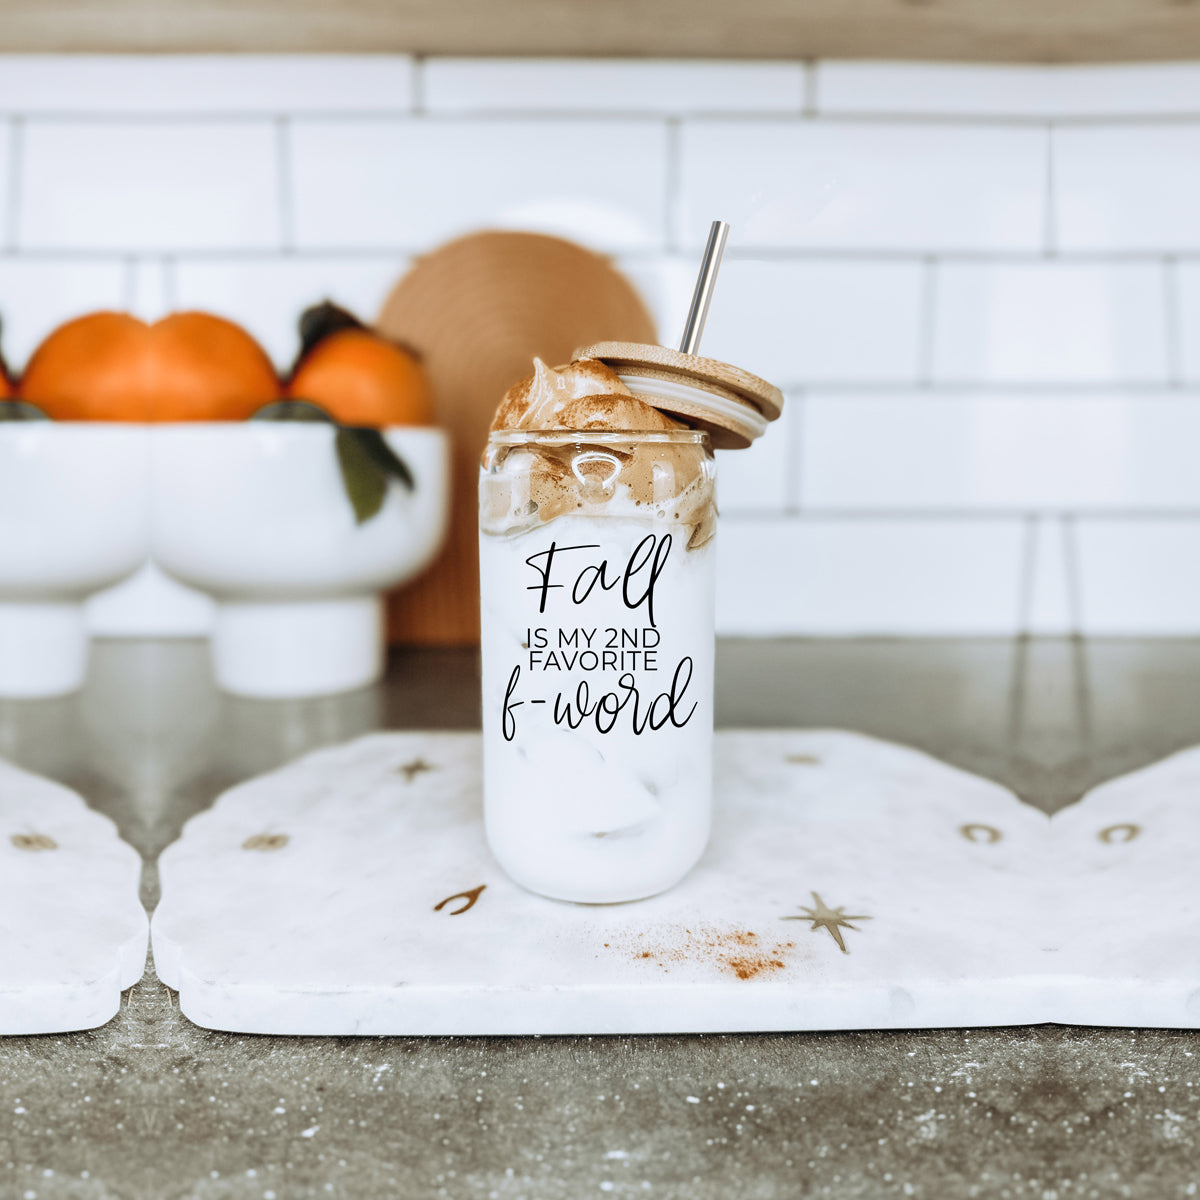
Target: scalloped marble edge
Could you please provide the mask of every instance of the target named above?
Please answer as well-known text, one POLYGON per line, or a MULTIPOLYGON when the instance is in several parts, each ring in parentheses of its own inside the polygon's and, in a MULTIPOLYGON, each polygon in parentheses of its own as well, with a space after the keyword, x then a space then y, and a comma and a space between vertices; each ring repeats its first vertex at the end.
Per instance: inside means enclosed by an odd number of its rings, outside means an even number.
POLYGON ((1050 845, 1064 894, 1085 893, 1063 913, 1061 969, 1072 977, 1071 1020, 1075 1024, 1180 1028, 1200 1028, 1200 965, 1192 948, 1200 944, 1200 889, 1195 866, 1195 849, 1200 841, 1200 747, 1192 747, 1098 785, 1077 802, 1055 813, 1050 823, 1050 845), (1125 969, 1119 974, 1110 968, 1118 953, 1125 969))
POLYGON ((210 810, 192 819, 160 860, 163 899, 151 925, 158 976, 180 993, 181 1011, 198 1025, 244 1032, 303 1034, 460 1034, 732 1032, 1040 1023, 1053 1019, 1056 989, 1042 964, 1057 947, 1030 946, 1025 932, 1038 919, 1037 864, 1048 821, 1005 788, 908 748, 837 730, 718 733, 718 822, 710 852, 687 880, 667 894, 629 906, 559 905, 522 892, 491 864, 483 844, 478 795, 478 734, 376 734, 313 754, 226 792, 210 810), (712 924, 702 907, 716 895, 742 925, 777 920, 783 905, 810 905, 812 890, 852 914, 888 905, 912 908, 910 926, 875 911, 870 920, 884 932, 872 959, 861 922, 844 956, 826 931, 799 920, 781 969, 742 980, 714 974, 712 962, 671 961, 676 980, 648 975, 623 958, 592 967, 586 953, 649 932, 712 924), (790 860, 773 868, 789 881, 793 860, 804 879, 758 899, 762 871, 737 865, 737 854, 769 857, 786 840, 770 823, 744 819, 757 807, 779 803, 778 770, 801 779, 810 760, 809 781, 784 797, 798 812, 790 860), (431 916, 434 901, 482 879, 495 917, 478 931, 431 916), (406 797, 436 824, 422 852, 374 861, 405 816, 393 802, 406 797), (382 908, 409 916, 402 935, 388 919, 363 938, 363 911, 346 902, 346 891, 377 887, 382 908), (458 929, 459 960, 486 963, 471 980, 429 951, 436 919, 438 936, 458 929), (246 856, 241 847, 257 833, 288 838, 296 865, 285 869, 285 854, 246 856), (395 776, 402 762, 456 758, 457 778, 421 771, 405 785, 395 776), (964 870, 939 893, 928 867, 952 846, 964 870), (240 885, 255 899, 255 912, 213 913, 214 887, 233 897, 240 885), (347 846, 356 859, 333 870, 329 901, 315 904, 309 890, 347 846), (456 837, 444 885, 418 878, 456 837), (981 946, 976 932, 982 924, 1021 940, 1019 947, 981 946), (367 963, 384 946, 391 965, 416 962, 415 971, 367 963), (962 831, 1003 825, 1004 838, 968 837, 962 831), (337 827, 357 805, 365 824, 353 830, 337 827), (841 772, 835 789, 818 782, 821 768, 841 772), (920 921, 941 920, 935 936, 924 937, 920 921), (1013 904, 1013 885, 1019 878, 1027 905, 1013 904), (880 830, 877 819, 888 812, 896 828, 880 830), (973 959, 973 974, 956 970, 961 958, 973 959), (882 880, 891 865, 899 867, 897 883, 882 880), (393 797, 371 812, 382 791, 393 797), (308 838, 306 819, 321 836, 308 838))
POLYGON ((149 920, 139 895, 143 864, 139 853, 120 838, 114 821, 90 808, 82 796, 69 788, 0 759, 0 933, 0 1036, 50 1034, 95 1028, 108 1022, 120 1009, 121 993, 144 976, 149 942, 149 920), (12 839, 40 836, 53 842, 53 848, 21 849, 12 839))

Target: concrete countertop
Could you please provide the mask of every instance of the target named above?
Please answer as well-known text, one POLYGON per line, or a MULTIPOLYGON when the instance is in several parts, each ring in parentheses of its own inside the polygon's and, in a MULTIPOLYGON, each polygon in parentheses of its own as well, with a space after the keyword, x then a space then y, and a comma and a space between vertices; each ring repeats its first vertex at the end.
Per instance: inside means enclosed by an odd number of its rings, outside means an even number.
MULTIPOLYGON (((0 1197, 33 1200, 290 1200, 311 1197, 691 1197, 1154 1197, 1191 1195, 1200 1140, 1200 1033, 1047 1027, 919 1032, 729 1036, 422 1039, 283 1038, 212 1033, 190 1025, 150 968, 109 1025, 85 1034, 0 1039, 0 1197)), ((1070 803, 1094 784, 1200 740, 1200 641, 726 641, 718 647, 717 716, 720 726, 840 726, 907 743, 1008 785, 1046 812, 1070 803)), ((0 703, 0 755, 74 786, 146 856, 145 902, 156 902, 155 855, 224 788, 314 748, 378 728, 467 728, 479 723, 475 656, 470 652, 398 651, 381 688, 304 703, 223 699, 212 689, 203 645, 189 642, 100 643, 86 692, 66 700, 0 703)))

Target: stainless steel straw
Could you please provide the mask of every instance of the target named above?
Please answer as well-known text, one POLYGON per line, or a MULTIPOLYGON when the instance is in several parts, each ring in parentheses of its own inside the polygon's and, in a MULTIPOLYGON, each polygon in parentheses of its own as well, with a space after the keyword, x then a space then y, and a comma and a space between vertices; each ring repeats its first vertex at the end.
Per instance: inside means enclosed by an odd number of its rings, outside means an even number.
POLYGON ((726 222, 718 220, 712 223, 679 351, 688 354, 697 354, 704 329, 730 227, 726 222))

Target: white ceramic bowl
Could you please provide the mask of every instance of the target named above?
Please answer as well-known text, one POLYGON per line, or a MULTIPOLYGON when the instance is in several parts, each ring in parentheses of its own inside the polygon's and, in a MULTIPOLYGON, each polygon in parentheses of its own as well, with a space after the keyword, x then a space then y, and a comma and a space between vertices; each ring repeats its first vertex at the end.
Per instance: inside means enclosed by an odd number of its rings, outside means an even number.
POLYGON ((383 431, 388 443, 409 466, 417 486, 411 493, 393 481, 380 512, 358 525, 340 477, 332 427, 309 423, 248 423, 161 425, 152 430, 152 554, 157 564, 175 579, 213 595, 218 605, 211 647, 217 681, 224 690, 251 697, 289 697, 329 694, 365 686, 381 676, 383 664, 383 614, 381 592, 414 576, 432 561, 445 535, 449 498, 449 443, 445 432, 431 428, 394 428, 383 431))
POLYGON ((115 423, 64 423, 38 421, 0 423, 0 697, 34 697, 64 694, 81 687, 86 673, 88 642, 81 603, 88 595, 120 581, 147 561, 149 541, 149 432, 145 426, 115 423))

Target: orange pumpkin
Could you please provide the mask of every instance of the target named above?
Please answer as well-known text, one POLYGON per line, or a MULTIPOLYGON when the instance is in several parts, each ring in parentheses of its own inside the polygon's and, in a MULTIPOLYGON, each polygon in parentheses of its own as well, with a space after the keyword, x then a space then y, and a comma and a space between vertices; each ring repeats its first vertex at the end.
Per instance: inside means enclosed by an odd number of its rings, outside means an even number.
POLYGON ((38 346, 27 365, 18 390, 20 398, 40 408, 49 417, 62 420, 102 420, 140 422, 151 420, 151 400, 146 352, 149 327, 142 321, 126 313, 102 311, 83 316, 59 326, 38 346))
POLYGON ((270 361, 255 339, 238 325, 212 314, 194 312, 174 313, 151 326, 127 313, 97 312, 66 323, 45 339, 31 358, 19 386, 19 397, 41 408, 48 416, 61 420, 166 421, 241 420, 280 395, 280 385, 270 361))
POLYGON ((380 428, 399 425, 424 425, 434 423, 433 398, 426 373, 416 356, 402 347, 366 329, 342 328, 323 337, 301 358, 286 389, 289 399, 309 401, 321 407, 342 425, 380 428))

